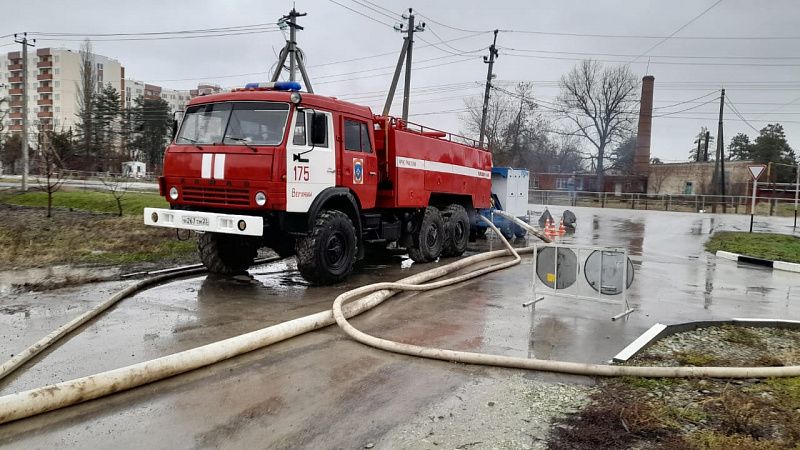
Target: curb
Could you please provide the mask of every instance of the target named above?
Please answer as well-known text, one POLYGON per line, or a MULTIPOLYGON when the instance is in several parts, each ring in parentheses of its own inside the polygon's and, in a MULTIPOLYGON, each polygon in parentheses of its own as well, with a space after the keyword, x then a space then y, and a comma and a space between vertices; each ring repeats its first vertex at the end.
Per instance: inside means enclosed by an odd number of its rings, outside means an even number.
POLYGON ((788 329, 800 329, 800 321, 796 320, 789 320, 754 318, 733 318, 729 320, 714 320, 679 323, 668 325, 656 323, 612 358, 612 362, 617 363, 624 363, 657 341, 671 335, 682 332, 691 331, 702 328, 725 325, 731 325, 755 327, 768 327, 788 329))
POLYGON ((762 266, 785 271, 800 273, 800 264, 780 261, 775 261, 748 256, 724 251, 717 251, 715 255, 719 258, 762 266))

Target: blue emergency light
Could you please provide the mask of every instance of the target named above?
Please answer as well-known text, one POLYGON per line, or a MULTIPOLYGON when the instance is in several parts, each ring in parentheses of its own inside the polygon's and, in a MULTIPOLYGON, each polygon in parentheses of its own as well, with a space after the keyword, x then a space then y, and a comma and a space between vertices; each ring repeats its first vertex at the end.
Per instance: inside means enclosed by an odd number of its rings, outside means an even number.
POLYGON ((270 89, 280 91, 299 91, 303 88, 299 82, 291 81, 278 81, 280 82, 257 83, 247 83, 244 87, 245 90, 256 89, 263 90, 270 89))

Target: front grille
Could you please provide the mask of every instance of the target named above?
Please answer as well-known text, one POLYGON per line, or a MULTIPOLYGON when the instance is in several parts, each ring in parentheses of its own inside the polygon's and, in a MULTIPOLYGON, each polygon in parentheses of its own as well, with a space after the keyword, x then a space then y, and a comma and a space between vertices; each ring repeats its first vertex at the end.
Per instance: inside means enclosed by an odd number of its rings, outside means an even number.
POLYGON ((240 206, 250 206, 250 197, 248 189, 235 189, 223 187, 203 186, 205 187, 189 186, 183 187, 183 201, 188 202, 201 203, 205 205, 240 206))

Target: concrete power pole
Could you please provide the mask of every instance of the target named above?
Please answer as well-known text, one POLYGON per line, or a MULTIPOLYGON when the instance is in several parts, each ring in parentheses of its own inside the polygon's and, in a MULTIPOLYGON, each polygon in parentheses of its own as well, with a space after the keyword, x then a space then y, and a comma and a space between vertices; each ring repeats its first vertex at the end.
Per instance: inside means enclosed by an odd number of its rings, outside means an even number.
POLYGON ((287 57, 289 58, 289 81, 296 81, 296 71, 299 70, 304 82, 307 92, 313 93, 313 89, 303 59, 299 57, 298 51, 301 51, 296 42, 296 31, 305 29, 296 23, 297 17, 302 17, 307 15, 307 13, 298 13, 294 7, 289 13, 281 18, 278 23, 281 27, 285 26, 289 28, 290 36, 280 54, 278 63, 271 79, 272 82, 277 81, 284 67, 287 57))
POLYGON ((413 37, 415 32, 423 32, 425 29, 425 22, 415 26, 415 17, 411 8, 409 8, 409 16, 402 15, 408 20, 408 25, 402 24, 395 26, 395 30, 407 33, 404 42, 392 81, 385 105, 383 111, 383 116, 388 116, 390 112, 391 106, 399 78, 400 72, 405 61, 405 67, 404 90, 402 120, 407 121, 408 117, 410 97, 411 75, 411 71, 413 47, 413 37))
POLYGON ((15 42, 22 45, 22 70, 23 74, 22 89, 22 128, 23 126, 21 148, 23 159, 22 190, 27 192, 28 186, 29 160, 29 141, 28 100, 29 89, 28 91, 28 69, 27 46, 35 47, 35 38, 32 42, 27 39, 27 33, 22 33, 22 35, 14 34, 15 42))
POLYGON ((488 111, 488 106, 493 75, 493 65, 496 57, 500 57, 496 49, 496 42, 498 31, 496 28, 494 32, 493 44, 489 48, 489 56, 484 58, 484 62, 488 64, 488 68, 483 105, 480 128, 479 147, 483 146, 485 135, 486 134, 485 130, 488 111))
POLYGON ((720 192, 722 196, 722 203, 723 213, 725 213, 727 208, 726 202, 725 181, 725 168, 724 161, 725 157, 724 153, 723 124, 723 113, 725 94, 725 89, 722 89, 721 91, 717 142, 717 154, 720 170, 720 175, 719 179, 720 185, 720 192))

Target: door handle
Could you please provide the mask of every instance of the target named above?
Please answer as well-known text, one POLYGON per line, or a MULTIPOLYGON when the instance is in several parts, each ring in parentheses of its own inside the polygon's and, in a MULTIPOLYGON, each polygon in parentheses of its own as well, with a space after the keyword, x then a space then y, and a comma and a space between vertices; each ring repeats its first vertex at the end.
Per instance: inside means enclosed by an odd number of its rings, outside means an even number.
POLYGON ((336 172, 335 169, 329 168, 327 170, 328 173, 334 173, 336 172))
POLYGON ((369 174, 371 176, 376 176, 377 174, 378 173, 374 171, 370 171, 369 174))

